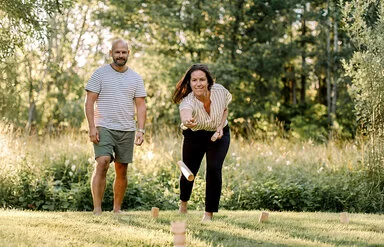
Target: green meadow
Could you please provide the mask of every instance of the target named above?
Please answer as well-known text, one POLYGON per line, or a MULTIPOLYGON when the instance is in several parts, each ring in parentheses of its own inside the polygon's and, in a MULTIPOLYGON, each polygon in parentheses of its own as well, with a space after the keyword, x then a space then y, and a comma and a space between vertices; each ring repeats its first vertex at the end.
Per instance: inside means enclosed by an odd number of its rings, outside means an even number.
POLYGON ((91 212, 41 212, 10 210, 1 210, 0 215, 0 246, 7 246, 146 246, 173 246, 174 235, 171 231, 171 221, 185 221, 187 225, 186 230, 186 246, 202 247, 215 246, 241 247, 270 246, 384 246, 384 216, 368 214, 349 214, 349 224, 340 223, 338 213, 316 213, 293 212, 271 212, 267 221, 262 223, 258 222, 260 211, 232 211, 224 210, 219 213, 212 222, 201 222, 202 211, 192 211, 185 215, 181 215, 176 211, 164 211, 160 210, 158 218, 152 218, 150 211, 127 211, 124 215, 116 216, 109 211, 96 218, 91 212))

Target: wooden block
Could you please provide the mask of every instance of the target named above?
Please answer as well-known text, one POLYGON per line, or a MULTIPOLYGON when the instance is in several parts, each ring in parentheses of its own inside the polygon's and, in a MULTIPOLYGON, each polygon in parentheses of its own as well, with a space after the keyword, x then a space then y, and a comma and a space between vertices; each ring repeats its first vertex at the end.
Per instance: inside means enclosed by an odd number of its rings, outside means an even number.
POLYGON ((174 243, 175 247, 176 245, 178 246, 182 245, 185 246, 186 240, 186 236, 183 234, 179 234, 181 235, 174 235, 174 243))
POLYGON ((157 218, 159 213, 159 208, 155 207, 152 207, 151 212, 153 218, 157 218))
POLYGON ((260 223, 265 222, 268 220, 269 214, 268 212, 264 211, 262 211, 260 215, 259 220, 260 223))
POLYGON ((340 214, 340 222, 346 224, 350 223, 349 222, 348 212, 347 214, 347 212, 343 212, 341 213, 340 214))
POLYGON ((182 221, 177 221, 175 222, 171 222, 171 231, 174 235, 174 247, 186 247, 186 235, 185 237, 186 229, 186 222, 182 221))
POLYGON ((174 221, 176 222, 171 222, 171 232, 175 234, 185 234, 186 230, 186 222, 182 221, 174 221))

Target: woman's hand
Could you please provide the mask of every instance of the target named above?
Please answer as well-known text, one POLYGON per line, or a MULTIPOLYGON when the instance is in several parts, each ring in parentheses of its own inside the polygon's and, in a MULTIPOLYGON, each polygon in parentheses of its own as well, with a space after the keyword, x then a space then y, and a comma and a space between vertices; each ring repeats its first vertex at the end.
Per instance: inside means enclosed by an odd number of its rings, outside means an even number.
POLYGON ((216 133, 218 133, 217 139, 221 139, 223 135, 223 128, 219 127, 218 129, 217 127, 216 133))
POLYGON ((213 142, 217 140, 217 139, 221 139, 221 138, 223 135, 223 130, 222 128, 218 128, 216 132, 215 132, 211 138, 212 143, 213 142))
POLYGON ((183 121, 183 125, 188 128, 192 128, 196 126, 197 124, 196 120, 193 118, 191 118, 183 121))

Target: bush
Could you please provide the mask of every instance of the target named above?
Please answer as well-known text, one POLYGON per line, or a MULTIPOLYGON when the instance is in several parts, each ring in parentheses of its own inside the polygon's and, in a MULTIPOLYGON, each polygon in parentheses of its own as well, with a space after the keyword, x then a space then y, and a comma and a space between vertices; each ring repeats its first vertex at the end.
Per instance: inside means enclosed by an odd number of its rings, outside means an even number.
MULTIPOLYGON (((257 210, 262 209, 282 211, 327 211, 336 212, 341 211, 375 213, 383 213, 383 186, 371 179, 371 173, 361 164, 363 144, 345 142, 321 144, 315 144, 310 141, 304 142, 294 142, 282 139, 267 140, 263 142, 255 142, 249 139, 233 138, 223 169, 223 188, 220 208, 232 210, 257 210)), ((93 169, 92 145, 77 136, 68 135, 59 138, 33 139, 26 142, 16 138, 9 139, 14 149, 8 149, 10 160, 0 159, 0 203, 3 208, 11 208, 54 211, 91 211, 93 207, 90 186, 90 181, 93 169)), ((167 133, 155 136, 148 135, 145 145, 135 149, 134 163, 128 166, 128 188, 123 203, 123 209, 136 210, 150 210, 154 205, 164 210, 176 210, 178 206, 179 186, 178 182, 180 173, 175 165, 180 156, 181 137, 167 133)), ((195 182, 189 208, 202 210, 204 206, 205 188, 204 176, 206 171, 204 161, 195 182)), ((112 164, 107 176, 107 186, 103 201, 103 210, 112 210, 113 202, 113 191, 114 169, 112 164)))

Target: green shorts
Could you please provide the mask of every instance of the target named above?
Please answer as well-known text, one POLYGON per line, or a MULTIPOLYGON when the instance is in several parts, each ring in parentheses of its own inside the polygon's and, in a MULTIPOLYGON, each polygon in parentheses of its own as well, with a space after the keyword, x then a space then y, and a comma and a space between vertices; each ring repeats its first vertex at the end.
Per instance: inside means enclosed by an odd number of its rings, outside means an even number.
POLYGON ((95 159, 101 156, 111 156, 111 162, 114 161, 121 163, 132 163, 135 135, 135 131, 123 131, 113 130, 103 127, 97 127, 99 134, 100 140, 98 144, 94 144, 95 159))

